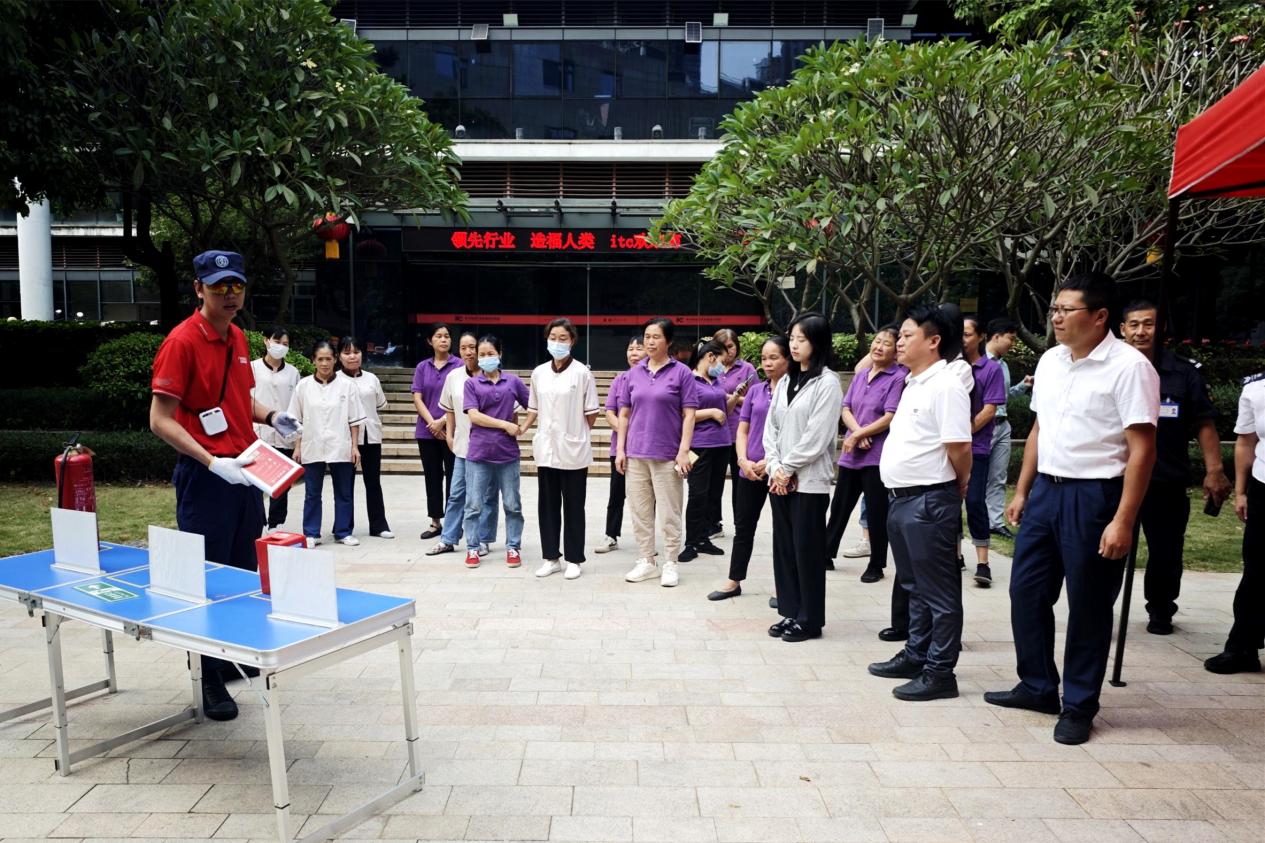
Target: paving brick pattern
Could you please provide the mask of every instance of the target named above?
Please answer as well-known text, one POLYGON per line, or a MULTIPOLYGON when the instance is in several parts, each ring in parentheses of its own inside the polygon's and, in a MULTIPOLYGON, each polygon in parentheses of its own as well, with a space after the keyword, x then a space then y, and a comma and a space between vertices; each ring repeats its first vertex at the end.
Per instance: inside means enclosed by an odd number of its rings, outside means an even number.
MULTIPOLYGON (((523 568, 510 571, 495 551, 479 570, 465 571, 458 554, 424 557, 422 479, 400 476, 385 479, 394 542, 364 537, 359 548, 335 547, 340 584, 413 596, 419 605, 414 644, 426 789, 352 831, 352 839, 764 843, 783 841, 1247 841, 1260 842, 1265 821, 1265 676, 1217 677, 1202 671, 1201 659, 1217 651, 1227 630, 1236 575, 1186 574, 1176 635, 1159 639, 1132 622, 1124 688, 1107 688, 1092 742, 1077 748, 1051 742, 1052 717, 986 706, 981 692, 1014 683, 1005 558, 996 559, 994 589, 968 587, 959 699, 919 705, 898 702, 864 666, 896 651, 874 636, 885 624, 891 580, 862 585, 856 560, 829 574, 828 621, 824 639, 792 645, 771 638, 769 531, 762 528, 743 597, 714 604, 704 598, 724 577, 726 558, 706 557, 683 566, 679 588, 624 583, 632 549, 589 558, 584 577, 536 579, 535 479, 523 481, 527 525, 523 568)), ((0 839, 268 839, 274 832, 259 700, 238 682, 239 720, 182 727, 80 764, 68 779, 54 775, 51 728, 37 716, 0 724, 0 839)), ((405 771, 395 655, 383 650, 304 679, 282 696, 295 826, 314 827, 395 782, 405 771)), ((180 653, 123 638, 116 643, 122 694, 71 704, 72 737, 101 739, 173 711, 188 687, 180 653)), ((40 628, 21 611, 6 603, 0 610, 0 709, 45 693, 46 673, 40 628)), ((99 671, 96 633, 74 623, 63 626, 69 683, 87 681, 99 671)), ((597 540, 603 523, 608 481, 590 481, 588 537, 597 540)), ((299 523, 301 495, 291 499, 291 527, 299 523)), ((357 524, 368 523, 359 500, 357 524)))

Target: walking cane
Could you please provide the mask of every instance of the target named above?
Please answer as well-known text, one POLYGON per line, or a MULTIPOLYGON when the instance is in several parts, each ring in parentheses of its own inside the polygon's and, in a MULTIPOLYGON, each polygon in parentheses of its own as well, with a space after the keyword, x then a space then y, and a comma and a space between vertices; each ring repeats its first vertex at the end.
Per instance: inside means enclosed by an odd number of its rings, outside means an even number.
POLYGON ((1110 684, 1114 687, 1124 687, 1128 684, 1122 680, 1121 676, 1125 644, 1127 637, 1127 627, 1131 602, 1131 595, 1135 572, 1139 539, 1140 524, 1135 523, 1130 551, 1128 555, 1126 568, 1120 619, 1118 627, 1115 661, 1110 684))

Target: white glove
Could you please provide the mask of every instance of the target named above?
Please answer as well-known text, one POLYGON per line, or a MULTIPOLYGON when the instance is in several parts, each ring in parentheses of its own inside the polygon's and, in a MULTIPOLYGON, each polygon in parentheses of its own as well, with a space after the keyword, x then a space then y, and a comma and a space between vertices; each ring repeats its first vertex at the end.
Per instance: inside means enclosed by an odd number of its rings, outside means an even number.
POLYGON ((254 456, 233 458, 213 457, 208 469, 213 473, 230 484, 243 485, 252 485, 250 481, 243 471, 243 466, 250 465, 254 460, 254 456))
POLYGON ((287 412, 281 411, 273 416, 272 427, 282 436, 287 438, 294 435, 302 430, 302 426, 298 419, 287 412))

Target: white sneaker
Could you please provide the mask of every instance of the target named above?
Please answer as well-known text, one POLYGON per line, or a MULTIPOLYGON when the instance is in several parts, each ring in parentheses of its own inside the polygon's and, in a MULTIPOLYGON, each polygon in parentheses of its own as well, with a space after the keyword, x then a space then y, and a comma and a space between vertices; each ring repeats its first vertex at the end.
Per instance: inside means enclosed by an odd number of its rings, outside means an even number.
POLYGON ((679 581, 678 564, 673 562, 668 562, 663 566, 663 570, 661 576, 661 586, 666 587, 674 587, 678 585, 679 581))
POLYGON ((490 544, 487 542, 480 542, 478 549, 478 554, 480 557, 487 556, 490 552, 490 544))
POLYGON ((376 537, 384 539, 394 539, 395 537, 394 533, 388 530, 384 530, 376 534, 376 537))
POLYGON ((594 550, 595 553, 604 554, 612 551, 618 548, 618 543, 617 539, 607 536, 603 540, 594 550))
POLYGON ((565 579, 570 580, 578 579, 582 573, 582 565, 575 563, 567 563, 566 570, 564 576, 565 579))
POLYGON ((349 535, 339 540, 340 543, 346 546, 357 546, 361 543, 354 535, 349 535))
POLYGON ((545 560, 539 568, 535 572, 535 577, 543 578, 562 571, 562 566, 560 560, 545 560))
POLYGON ((309 547, 314 547, 319 545, 322 543, 322 539, 320 537, 316 537, 309 536, 307 539, 309 547))
POLYGON ((858 558, 869 557, 871 552, 869 540, 861 539, 853 547, 845 549, 841 555, 846 558, 858 558))
POLYGON ((642 558, 637 560, 634 568, 626 574, 625 579, 627 582, 634 583, 656 578, 660 577, 660 571, 657 565, 652 561, 642 558))

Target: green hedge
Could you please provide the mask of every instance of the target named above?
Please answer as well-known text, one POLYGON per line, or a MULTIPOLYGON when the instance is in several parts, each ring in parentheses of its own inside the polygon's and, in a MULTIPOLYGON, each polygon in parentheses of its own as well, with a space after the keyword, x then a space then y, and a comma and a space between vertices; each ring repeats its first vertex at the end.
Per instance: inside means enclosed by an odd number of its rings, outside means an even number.
POLYGON ((101 400, 93 391, 83 387, 42 387, 0 390, 0 407, 4 407, 3 428, 14 430, 33 430, 53 428, 80 430, 144 430, 148 428, 148 407, 136 408, 101 400))
POLYGON ((82 384, 79 371, 91 352, 107 341, 138 332, 160 334, 159 328, 138 323, 117 323, 104 325, 97 323, 19 321, 0 322, 0 359, 26 362, 21 365, 7 365, 3 379, 4 386, 9 388, 59 385, 74 386, 82 384))
MULTIPOLYGON (((170 446, 148 431, 83 433, 79 442, 94 451, 94 477, 97 482, 124 482, 169 481, 178 455, 170 446)), ((11 481, 51 482, 53 478, 53 461, 62 451, 71 432, 35 430, 27 431, 0 431, 0 479, 11 481)))
MULTIPOLYGON (((832 348, 833 358, 830 365, 839 371, 851 371, 868 350, 860 351, 856 335, 847 333, 835 333, 832 338, 832 348)), ((744 332, 739 337, 739 356, 760 370, 760 354, 763 344, 773 332, 744 332)))

